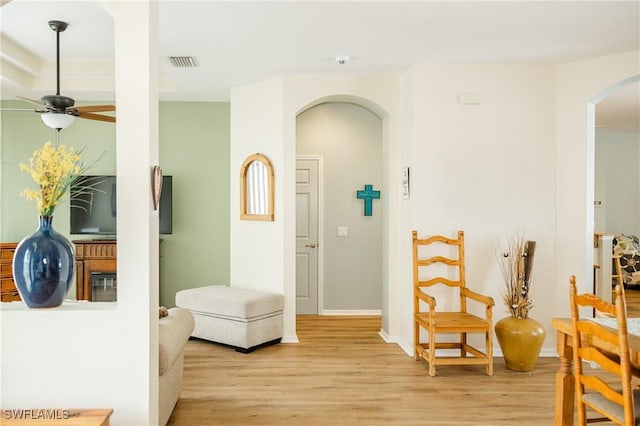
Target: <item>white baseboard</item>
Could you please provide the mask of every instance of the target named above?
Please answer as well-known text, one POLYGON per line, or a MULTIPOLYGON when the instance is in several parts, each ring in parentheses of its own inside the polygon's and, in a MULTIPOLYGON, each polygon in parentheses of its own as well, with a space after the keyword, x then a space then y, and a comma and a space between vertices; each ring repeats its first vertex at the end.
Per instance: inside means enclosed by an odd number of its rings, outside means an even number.
POLYGON ((543 348, 539 356, 542 357, 553 357, 558 358, 559 356, 556 349, 555 348, 551 348, 545 349, 543 348))
POLYGON ((281 343, 299 343, 299 341, 296 334, 292 336, 283 336, 281 339, 281 343))
POLYGON ((395 343, 392 338, 388 335, 384 329, 380 329, 379 333, 378 333, 383 340, 387 343, 395 343))
POLYGON ((381 316, 382 314, 381 310, 325 310, 327 309, 321 311, 320 315, 331 316, 381 316))
MULTIPOLYGON (((379 336, 383 339, 385 343, 396 344, 409 356, 414 357, 414 350, 413 345, 406 342, 401 338, 397 336, 389 336, 384 329, 380 329, 379 336)), ((546 357, 557 358, 558 356, 556 349, 552 348, 543 348, 540 353, 539 357, 546 357)), ((460 352, 456 350, 438 350, 438 356, 457 356, 460 352)), ((291 336, 283 336, 281 343, 300 343, 296 335, 291 336)), ((498 344, 494 345, 494 357, 504 357, 498 344)), ((359 314, 353 313, 349 314, 341 313, 336 313, 334 314, 324 314, 327 315, 377 315, 373 313, 359 314)), ((333 312, 347 312, 345 311, 330 311, 333 312)), ((480 350, 484 350, 484 348, 479 348, 480 350)), ((360 313, 364 311, 356 311, 360 313)))
POLYGON ((405 342, 397 336, 389 336, 382 328, 379 333, 379 334, 383 340, 387 343, 397 344, 407 355, 412 356, 414 355, 413 351, 413 347, 405 342))
MULTIPOLYGON (((389 336, 385 331, 381 329, 378 334, 387 343, 395 343, 408 355, 412 357, 414 356, 414 350, 413 345, 406 342, 398 336, 389 336)), ((539 357, 550 357, 557 358, 558 356, 556 349, 552 348, 543 348, 540 353, 539 357)), ((438 350, 438 356, 458 356, 460 351, 453 349, 449 350, 438 350)), ((493 357, 503 357, 503 354, 497 342, 494 346, 493 357)), ((479 350, 484 351, 484 348, 478 348, 479 350)))

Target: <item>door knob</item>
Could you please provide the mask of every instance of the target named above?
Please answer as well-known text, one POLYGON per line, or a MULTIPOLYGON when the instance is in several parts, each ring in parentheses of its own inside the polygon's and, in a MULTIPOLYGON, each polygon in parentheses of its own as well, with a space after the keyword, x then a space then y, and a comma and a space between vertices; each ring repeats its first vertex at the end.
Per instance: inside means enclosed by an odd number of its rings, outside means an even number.
POLYGON ((306 244, 305 247, 314 248, 316 248, 317 244, 315 243, 309 243, 311 244, 306 244))

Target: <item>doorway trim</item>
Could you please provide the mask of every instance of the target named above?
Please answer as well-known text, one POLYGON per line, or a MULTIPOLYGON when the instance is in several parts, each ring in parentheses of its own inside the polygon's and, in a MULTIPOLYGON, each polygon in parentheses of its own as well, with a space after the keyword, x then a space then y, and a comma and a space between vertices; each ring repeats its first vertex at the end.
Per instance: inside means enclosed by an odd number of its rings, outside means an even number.
POLYGON ((296 168, 297 166, 297 160, 314 160, 318 162, 318 246, 318 250, 317 254, 318 262, 318 268, 317 275, 318 279, 317 288, 317 309, 318 315, 324 315, 323 285, 324 271, 324 194, 324 167, 322 155, 296 155, 296 168))

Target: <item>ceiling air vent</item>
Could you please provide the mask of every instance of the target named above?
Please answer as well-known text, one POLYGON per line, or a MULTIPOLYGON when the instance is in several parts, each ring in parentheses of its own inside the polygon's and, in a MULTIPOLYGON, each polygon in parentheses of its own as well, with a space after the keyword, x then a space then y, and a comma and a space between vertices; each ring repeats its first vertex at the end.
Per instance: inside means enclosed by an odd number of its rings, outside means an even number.
POLYGON ((169 59, 170 62, 173 67, 186 68, 192 68, 197 67, 197 64, 195 58, 191 56, 170 56, 169 59))

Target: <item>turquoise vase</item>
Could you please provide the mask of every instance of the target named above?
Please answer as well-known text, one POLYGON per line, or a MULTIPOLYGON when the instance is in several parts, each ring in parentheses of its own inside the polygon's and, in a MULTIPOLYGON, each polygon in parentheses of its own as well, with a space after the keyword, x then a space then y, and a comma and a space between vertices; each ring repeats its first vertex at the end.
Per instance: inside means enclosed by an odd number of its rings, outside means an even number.
POLYGON ((40 216, 39 221, 39 228, 31 235, 24 238, 18 245, 15 251, 13 262, 13 275, 16 286, 24 303, 30 308, 49 308, 61 305, 73 282, 75 261, 73 247, 67 239, 52 228, 53 216, 40 216))

